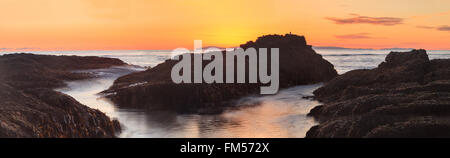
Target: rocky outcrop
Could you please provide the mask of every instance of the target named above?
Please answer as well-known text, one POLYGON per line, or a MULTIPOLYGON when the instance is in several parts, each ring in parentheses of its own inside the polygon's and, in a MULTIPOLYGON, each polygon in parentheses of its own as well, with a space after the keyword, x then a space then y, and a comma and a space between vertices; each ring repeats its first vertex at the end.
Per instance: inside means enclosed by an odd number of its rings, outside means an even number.
MULTIPOLYGON (((168 60, 163 63, 146 71, 131 74, 118 78, 112 87, 103 93, 107 93, 109 98, 118 105, 124 107, 144 108, 154 110, 167 110, 185 113, 218 113, 222 111, 224 107, 229 107, 233 101, 245 96, 259 93, 260 88, 263 84, 258 83, 252 84, 222 84, 218 83, 208 84, 204 83, 200 84, 177 84, 173 83, 170 76, 172 68, 178 61, 168 60)), ((312 49, 310 45, 307 45, 304 37, 295 35, 288 34, 286 35, 269 35, 260 37, 255 41, 250 41, 240 47, 246 49, 251 47, 256 48, 279 48, 280 52, 280 88, 284 88, 297 85, 316 83, 330 80, 337 75, 333 65, 324 59, 312 49)), ((222 52, 225 60, 226 52, 222 52)), ((203 62, 204 67, 208 62, 203 62)))
POLYGON ((309 114, 317 119, 320 123, 319 125, 311 128, 307 133, 307 137, 450 137, 450 59, 443 59, 429 60, 425 50, 414 50, 410 52, 392 52, 388 54, 384 62, 380 64, 377 68, 369 70, 356 70, 348 72, 335 78, 314 92, 315 97, 326 104, 313 108, 309 114))
POLYGON ((57 138, 62 137, 78 138, 83 137, 114 137, 120 130, 120 125, 116 120, 112 120, 103 113, 97 110, 91 109, 80 103, 71 97, 53 90, 53 88, 64 86, 64 80, 71 80, 84 79, 95 77, 93 74, 81 73, 74 73, 75 70, 81 70, 103 68, 114 66, 125 65, 122 61, 115 59, 95 57, 56 56, 25 54, 11 54, 1 56, 0 58, 0 137, 40 138, 45 137, 57 138))
POLYGON ((113 66, 125 65, 125 63, 119 59, 95 57, 93 56, 84 57, 74 56, 57 56, 45 55, 23 54, 7 54, 0 57, 0 80, 16 88, 24 89, 31 88, 53 88, 65 86, 64 81, 71 80, 77 80, 90 78, 94 74, 82 73, 73 73, 73 71, 79 70, 96 69, 105 68, 113 66))

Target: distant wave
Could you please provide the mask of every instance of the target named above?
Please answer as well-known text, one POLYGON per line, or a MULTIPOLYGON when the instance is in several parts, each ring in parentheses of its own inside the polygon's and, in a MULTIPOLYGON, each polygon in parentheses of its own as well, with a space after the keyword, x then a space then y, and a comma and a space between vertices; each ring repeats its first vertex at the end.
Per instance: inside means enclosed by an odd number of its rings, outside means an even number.
POLYGON ((322 54, 322 56, 383 56, 388 54, 322 54))
POLYGON ((437 53, 429 52, 428 55, 450 55, 450 53, 437 53))

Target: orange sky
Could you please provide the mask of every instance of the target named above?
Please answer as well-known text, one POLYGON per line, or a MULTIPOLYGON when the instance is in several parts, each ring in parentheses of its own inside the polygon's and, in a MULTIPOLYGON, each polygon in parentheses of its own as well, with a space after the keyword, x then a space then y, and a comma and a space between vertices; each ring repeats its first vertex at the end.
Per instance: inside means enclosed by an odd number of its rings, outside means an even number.
POLYGON ((220 1, 212 0, 0 0, 0 51, 9 49, 24 50, 30 49, 49 50, 102 50, 125 49, 172 49, 180 47, 192 48, 194 39, 203 40, 204 46, 232 47, 265 34, 282 34, 290 32, 306 36, 308 43, 317 46, 335 46, 357 48, 375 48, 398 47, 436 49, 450 49, 450 0, 444 0, 293 0, 224 0, 220 1))

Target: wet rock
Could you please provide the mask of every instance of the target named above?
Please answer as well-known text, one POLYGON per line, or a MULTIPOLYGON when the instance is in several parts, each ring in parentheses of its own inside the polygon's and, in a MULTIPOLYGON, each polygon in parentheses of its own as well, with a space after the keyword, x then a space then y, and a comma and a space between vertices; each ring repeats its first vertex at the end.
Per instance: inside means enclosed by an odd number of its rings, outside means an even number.
POLYGON ((93 77, 92 74, 84 73, 73 73, 73 71, 78 70, 97 69, 115 66, 125 65, 125 63, 119 59, 95 57, 64 56, 39 55, 28 54, 7 54, 0 57, 0 80, 14 87, 22 89, 31 88, 53 88, 65 86, 64 81, 85 79, 93 77))
POLYGON ((117 59, 94 57, 58 56, 37 55, 29 54, 12 54, 0 56, 0 137, 39 138, 45 137, 58 138, 62 137, 66 138, 105 137, 113 137, 120 132, 120 126, 118 122, 111 119, 101 112, 87 107, 69 96, 51 89, 61 86, 65 86, 64 81, 69 80, 84 79, 94 77, 90 74, 74 73, 71 71, 78 70, 104 68, 126 64, 117 59))
MULTIPOLYGON (((220 113, 223 109, 232 105, 234 100, 249 95, 255 95, 259 94, 260 87, 264 85, 260 83, 248 84, 222 84, 218 83, 208 84, 204 83, 192 84, 177 84, 173 83, 170 76, 172 68, 178 61, 168 60, 146 71, 134 73, 121 77, 115 81, 113 86, 109 89, 104 91, 113 102, 122 107, 128 107, 143 108, 153 110, 165 110, 174 111, 182 113, 201 113, 205 112, 212 113, 220 113)), ((280 88, 285 88, 297 85, 317 83, 327 81, 335 77, 337 73, 332 64, 325 60, 311 48, 311 46, 306 44, 305 38, 301 36, 286 34, 288 35, 269 35, 260 37, 255 41, 250 41, 240 47, 246 49, 251 47, 256 48, 279 48, 280 52, 280 88)), ((225 61, 226 52, 222 52, 225 61)), ((203 66, 209 63, 204 61, 203 66)), ((248 66, 246 71, 248 73, 248 66)), ((270 51, 268 56, 270 57, 270 51)))
POLYGON ((414 50, 410 52, 392 52, 386 57, 386 61, 380 64, 377 68, 370 70, 354 70, 339 76, 329 82, 314 92, 315 97, 326 104, 312 108, 309 114, 318 120, 320 124, 314 127, 307 133, 307 137, 450 137, 448 130, 450 118, 450 59, 429 60, 425 50, 414 50))

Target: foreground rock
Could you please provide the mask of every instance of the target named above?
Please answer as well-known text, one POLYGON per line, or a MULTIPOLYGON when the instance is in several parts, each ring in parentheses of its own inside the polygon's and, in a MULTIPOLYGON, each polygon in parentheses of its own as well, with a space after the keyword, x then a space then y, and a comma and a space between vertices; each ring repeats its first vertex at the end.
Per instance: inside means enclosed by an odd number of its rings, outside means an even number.
POLYGON ((307 134, 307 137, 450 137, 450 59, 445 59, 429 60, 425 50, 414 50, 410 52, 392 52, 386 57, 386 61, 380 64, 377 68, 370 70, 357 70, 351 71, 337 77, 329 82, 324 86, 314 92, 317 99, 326 104, 312 109, 309 115, 314 117, 320 121, 320 125, 311 128, 307 134))
MULTIPOLYGON (((168 60, 163 63, 147 71, 135 73, 121 77, 115 81, 114 85, 109 90, 105 91, 110 99, 118 105, 124 107, 144 108, 154 110, 167 110, 185 113, 218 113, 222 111, 224 107, 232 105, 232 101, 248 95, 258 94, 262 84, 220 84, 216 83, 212 84, 177 84, 173 83, 170 76, 172 68, 178 61, 168 60)), ((247 49, 251 47, 256 48, 280 48, 280 88, 284 88, 297 85, 316 83, 330 80, 337 75, 333 65, 324 59, 312 49, 310 45, 307 45, 304 36, 289 35, 269 35, 258 38, 255 42, 251 42, 241 45, 241 48, 247 49)), ((227 53, 222 52, 224 56, 227 53)), ((207 63, 203 62, 205 67, 207 63)))
POLYGON ((71 71, 78 70, 105 68, 112 66, 126 65, 122 61, 115 59, 95 57, 55 56, 24 54, 12 54, 0 56, 0 137, 53 137, 114 137, 117 132, 120 132, 120 125, 116 120, 112 121, 103 113, 97 110, 88 108, 69 96, 53 90, 52 89, 57 87, 64 86, 64 81, 91 78, 94 74, 80 73, 74 73, 71 71))

